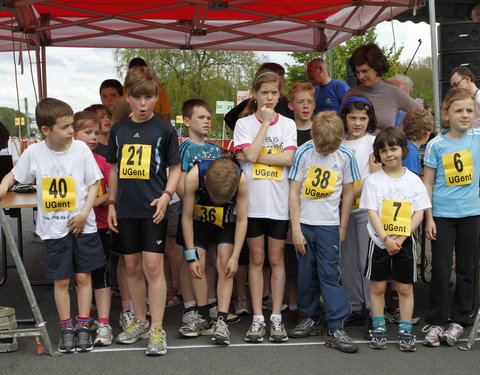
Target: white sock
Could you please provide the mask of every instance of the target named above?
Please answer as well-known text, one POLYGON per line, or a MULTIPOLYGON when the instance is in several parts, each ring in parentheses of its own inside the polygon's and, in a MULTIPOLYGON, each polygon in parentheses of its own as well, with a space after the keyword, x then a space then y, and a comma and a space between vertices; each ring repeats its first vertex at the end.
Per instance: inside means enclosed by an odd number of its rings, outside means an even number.
POLYGON ((265 319, 263 315, 253 315, 253 321, 265 322, 265 319))
POLYGON ((281 323, 282 319, 282 315, 280 314, 271 314, 270 319, 271 322, 276 321, 278 322, 279 320, 281 323))

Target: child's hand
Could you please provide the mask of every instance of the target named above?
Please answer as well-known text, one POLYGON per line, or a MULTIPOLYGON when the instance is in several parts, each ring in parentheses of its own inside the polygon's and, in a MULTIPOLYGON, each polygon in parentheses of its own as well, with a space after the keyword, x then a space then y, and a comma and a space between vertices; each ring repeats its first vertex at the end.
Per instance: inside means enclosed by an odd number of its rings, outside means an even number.
POLYGON ((401 247, 398 243, 389 237, 388 238, 384 244, 389 255, 392 256, 396 254, 400 251, 401 247))
POLYGON ((293 244, 297 252, 304 256, 306 255, 306 241, 301 230, 292 230, 292 238, 293 244))
POLYGON ((152 217, 153 217, 153 222, 156 224, 160 223, 163 219, 165 215, 166 210, 168 206, 168 203, 170 199, 168 195, 166 194, 161 194, 163 195, 159 198, 155 199, 150 203, 150 206, 156 206, 156 210, 152 217))
POLYGON ((425 226, 425 234, 427 239, 432 240, 436 240, 436 234, 437 234, 435 221, 431 218, 427 218, 425 226))
POLYGON ((70 219, 67 224, 70 228, 70 233, 71 231, 72 235, 76 236, 82 233, 88 216, 81 213, 79 213, 70 219))
POLYGON ((189 263, 189 270, 192 276, 197 279, 201 279, 203 275, 202 268, 200 262, 201 261, 194 261, 189 263))
POLYGON ((117 220, 116 213, 116 209, 114 205, 109 205, 108 208, 107 224, 111 230, 117 233, 119 232, 117 226, 117 220))
POLYGON ((271 109, 265 105, 260 108, 261 118, 263 122, 266 122, 271 123, 274 119, 276 114, 272 107, 271 109))
POLYGON ((236 273, 238 269, 238 260, 232 257, 231 257, 228 262, 225 269, 224 276, 225 278, 229 278, 233 277, 236 273))

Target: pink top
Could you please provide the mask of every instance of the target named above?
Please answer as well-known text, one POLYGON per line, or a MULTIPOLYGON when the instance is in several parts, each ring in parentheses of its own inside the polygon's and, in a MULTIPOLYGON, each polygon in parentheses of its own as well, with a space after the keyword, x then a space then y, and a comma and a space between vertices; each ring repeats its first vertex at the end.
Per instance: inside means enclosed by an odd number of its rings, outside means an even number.
MULTIPOLYGON (((111 164, 105 161, 107 160, 102 156, 94 152, 93 153, 95 160, 103 175, 103 177, 100 181, 100 185, 99 189, 98 196, 101 196, 107 194, 108 190, 107 184, 109 176, 111 164)), ((101 205, 94 208, 96 219, 97 228, 100 229, 108 228, 107 220, 108 212, 108 207, 105 205, 101 205)))

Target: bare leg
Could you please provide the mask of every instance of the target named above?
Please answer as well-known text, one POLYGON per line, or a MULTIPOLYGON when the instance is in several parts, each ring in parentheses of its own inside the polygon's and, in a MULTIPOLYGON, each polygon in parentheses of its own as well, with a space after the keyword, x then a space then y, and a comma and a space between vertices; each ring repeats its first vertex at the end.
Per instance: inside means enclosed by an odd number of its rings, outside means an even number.
POLYGON ((252 302, 253 311, 254 315, 263 315, 262 308, 262 301, 263 285, 264 281, 262 272, 264 260, 264 235, 261 236, 247 239, 249 250, 249 279, 250 291, 252 302))
POLYGON ((269 237, 268 240, 270 265, 272 270, 271 277, 272 301, 273 303, 272 314, 281 314, 281 307, 283 302, 285 286, 285 277, 284 252, 285 240, 279 240, 269 237))
MULTIPOLYGON (((166 298, 166 282, 164 272, 164 254, 149 252, 143 252, 143 271, 147 280, 151 317, 151 326, 154 328, 162 324, 165 310, 166 298)), ((145 296, 143 299, 143 304, 145 307, 145 296)))
POLYGON ((59 317, 59 320, 65 320, 71 318, 70 305, 70 298, 68 290, 70 282, 70 278, 66 278, 64 279, 58 279, 54 280, 54 297, 59 317))
POLYGON ((133 305, 135 313, 135 318, 144 323, 146 322, 146 285, 143 267, 143 259, 142 252, 139 253, 124 255, 127 283, 129 292, 133 305))
POLYGON ((412 320, 414 305, 414 301, 413 284, 404 284, 397 281, 397 290, 399 295, 400 313, 400 319, 404 321, 410 321, 412 320))
POLYGON ((193 292, 195 296, 195 299, 197 306, 204 306, 208 304, 208 284, 206 272, 206 264, 205 266, 207 256, 207 252, 203 249, 197 248, 200 259, 200 266, 203 272, 203 276, 200 280, 191 276, 191 283, 193 288, 193 292))
POLYGON ((217 270, 218 278, 217 291, 218 311, 221 312, 228 313, 232 293, 233 285, 233 278, 225 278, 225 269, 233 251, 233 244, 223 244, 217 245, 217 270))
POLYGON ((370 298, 371 302, 371 316, 384 316, 384 308, 385 302, 384 298, 387 284, 386 281, 371 281, 371 294, 370 298))
POLYGON ((78 314, 81 317, 89 317, 92 301, 92 290, 91 273, 76 273, 75 275, 77 286, 76 290, 77 294, 78 314))

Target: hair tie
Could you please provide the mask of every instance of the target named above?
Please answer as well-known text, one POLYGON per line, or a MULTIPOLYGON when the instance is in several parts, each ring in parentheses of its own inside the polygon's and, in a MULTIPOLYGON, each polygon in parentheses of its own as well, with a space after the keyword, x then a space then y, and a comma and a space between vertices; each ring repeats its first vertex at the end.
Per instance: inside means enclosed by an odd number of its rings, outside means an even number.
MULTIPOLYGON (((355 102, 361 102, 365 103, 371 107, 373 108, 373 103, 372 105, 371 101, 364 97, 360 96, 352 96, 348 98, 342 103, 341 110, 342 113, 348 105, 355 102)), ((369 110, 369 108, 366 109, 369 110)))
POLYGON ((265 75, 270 74, 275 76, 280 79, 280 76, 277 74, 273 72, 267 71, 269 72, 264 72, 258 75, 255 79, 252 86, 254 86, 257 80, 261 77, 265 75))

